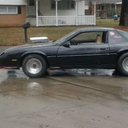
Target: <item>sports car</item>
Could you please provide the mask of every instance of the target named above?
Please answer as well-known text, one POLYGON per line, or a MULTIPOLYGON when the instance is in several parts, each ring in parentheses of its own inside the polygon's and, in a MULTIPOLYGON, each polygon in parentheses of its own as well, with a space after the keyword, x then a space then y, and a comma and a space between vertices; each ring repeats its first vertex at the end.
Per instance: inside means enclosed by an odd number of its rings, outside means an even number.
POLYGON ((27 76, 31 78, 35 78, 44 76, 48 68, 49 69, 53 70, 58 69, 77 69, 90 68, 111 69, 115 69, 119 71, 122 75, 128 76, 128 32, 110 28, 83 28, 74 31, 63 37, 55 41, 46 43, 32 44, 27 44, 10 48, 6 50, 0 54, 0 67, 10 67, 19 69, 22 68, 24 72, 27 76))

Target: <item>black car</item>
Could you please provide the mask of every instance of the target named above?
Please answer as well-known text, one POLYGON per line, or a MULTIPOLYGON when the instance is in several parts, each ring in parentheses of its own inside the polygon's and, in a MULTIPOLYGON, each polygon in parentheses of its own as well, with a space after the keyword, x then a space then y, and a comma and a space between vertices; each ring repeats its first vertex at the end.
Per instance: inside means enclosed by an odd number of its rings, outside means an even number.
POLYGON ((0 66, 3 67, 7 67, 18 68, 22 67, 23 70, 26 75, 32 78, 36 77, 40 77, 44 75, 46 73, 47 69, 64 69, 91 68, 112 69, 116 69, 123 75, 128 76, 128 32, 118 30, 109 28, 86 28, 82 29, 79 29, 63 37, 56 41, 43 44, 28 44, 16 47, 13 47, 6 50, 0 55, 0 66))

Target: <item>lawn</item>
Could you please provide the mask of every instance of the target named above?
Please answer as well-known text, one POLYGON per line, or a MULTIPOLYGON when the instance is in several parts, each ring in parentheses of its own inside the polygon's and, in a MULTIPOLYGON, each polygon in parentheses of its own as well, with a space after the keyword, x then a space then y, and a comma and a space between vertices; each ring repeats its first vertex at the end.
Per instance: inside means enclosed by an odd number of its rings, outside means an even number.
POLYGON ((97 26, 100 27, 108 27, 113 28, 119 25, 119 21, 118 20, 108 19, 97 19, 97 26))
MULTIPOLYGON (((111 19, 105 20, 107 19, 97 19, 97 26, 79 26, 75 27, 77 26, 68 27, 70 26, 66 27, 41 27, 35 28, 37 27, 32 27, 28 29, 28 40, 31 36, 32 37, 47 36, 49 39, 50 40, 55 40, 74 30, 79 28, 88 27, 110 27, 114 28, 118 26, 119 22, 117 21, 115 21, 111 19)), ((3 44, 3 46, 8 45, 17 45, 24 44, 24 32, 23 28, 17 27, 19 28, 0 28, 0 43, 1 47, 3 44)), ((123 28, 127 31, 128 31, 128 29, 126 28, 127 29, 123 28)))

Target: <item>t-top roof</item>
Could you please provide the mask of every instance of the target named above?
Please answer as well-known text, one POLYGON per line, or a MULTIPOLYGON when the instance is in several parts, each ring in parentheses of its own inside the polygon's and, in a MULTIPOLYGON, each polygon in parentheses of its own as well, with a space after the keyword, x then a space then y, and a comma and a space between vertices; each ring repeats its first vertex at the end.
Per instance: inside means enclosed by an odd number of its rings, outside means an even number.
POLYGON ((81 28, 76 30, 83 31, 107 31, 116 30, 114 28, 110 28, 100 27, 90 27, 92 28, 88 27, 90 28, 81 28))

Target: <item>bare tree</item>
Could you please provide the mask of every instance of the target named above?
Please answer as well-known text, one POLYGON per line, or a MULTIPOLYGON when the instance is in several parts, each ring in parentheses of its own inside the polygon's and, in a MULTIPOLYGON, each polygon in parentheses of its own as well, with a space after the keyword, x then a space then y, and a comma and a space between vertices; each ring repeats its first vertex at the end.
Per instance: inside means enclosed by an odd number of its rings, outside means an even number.
POLYGON ((128 26, 128 0, 122 0, 122 7, 121 11, 120 24, 118 25, 127 26, 128 26))

